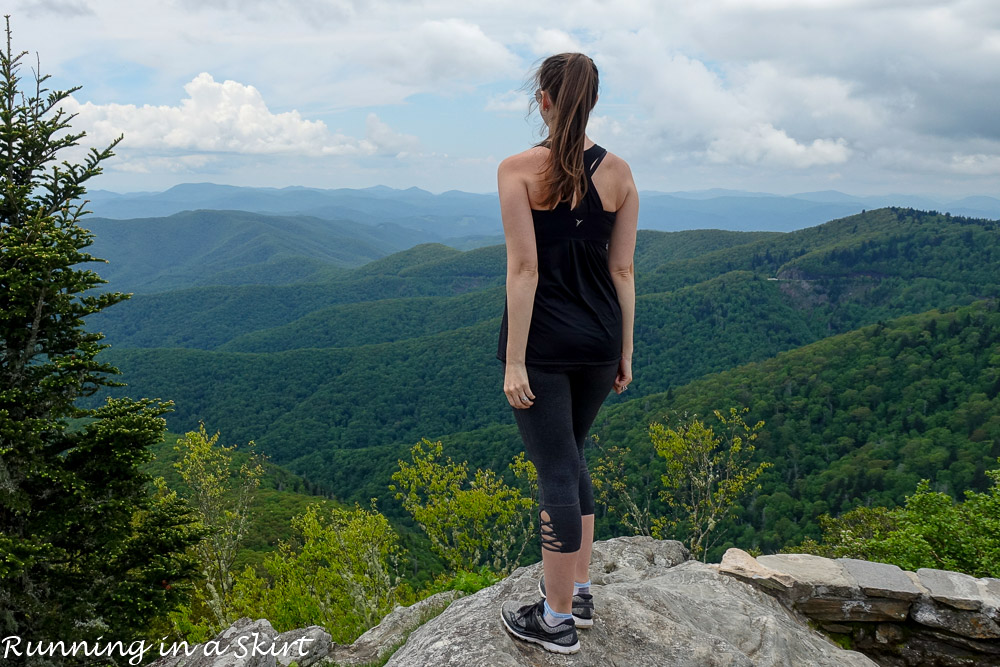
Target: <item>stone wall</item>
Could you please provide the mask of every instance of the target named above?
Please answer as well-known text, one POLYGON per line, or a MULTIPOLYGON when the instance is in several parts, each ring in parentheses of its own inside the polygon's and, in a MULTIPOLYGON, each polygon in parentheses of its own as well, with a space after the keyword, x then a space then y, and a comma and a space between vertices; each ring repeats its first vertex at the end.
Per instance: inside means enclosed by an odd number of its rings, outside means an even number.
POLYGON ((893 565, 846 558, 833 559, 801 554, 768 555, 755 558, 738 549, 729 549, 718 568, 721 573, 731 575, 775 596, 791 609, 809 618, 818 628, 843 646, 863 652, 880 664, 892 667, 906 665, 937 666, 1000 665, 1000 580, 989 578, 978 579, 961 573, 925 568, 911 573, 893 565))

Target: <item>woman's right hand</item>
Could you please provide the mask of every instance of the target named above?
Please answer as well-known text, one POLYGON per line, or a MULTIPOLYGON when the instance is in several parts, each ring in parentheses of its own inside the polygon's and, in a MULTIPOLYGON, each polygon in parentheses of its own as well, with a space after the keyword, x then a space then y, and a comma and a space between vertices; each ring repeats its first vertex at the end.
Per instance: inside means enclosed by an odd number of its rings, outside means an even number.
POLYGON ((512 363, 508 362, 505 367, 504 392, 511 407, 518 409, 526 409, 532 406, 535 397, 529 386, 526 367, 524 363, 512 363))
POLYGON ((619 362, 619 370, 613 386, 614 391, 619 395, 625 391, 632 380, 631 360, 622 357, 619 362))

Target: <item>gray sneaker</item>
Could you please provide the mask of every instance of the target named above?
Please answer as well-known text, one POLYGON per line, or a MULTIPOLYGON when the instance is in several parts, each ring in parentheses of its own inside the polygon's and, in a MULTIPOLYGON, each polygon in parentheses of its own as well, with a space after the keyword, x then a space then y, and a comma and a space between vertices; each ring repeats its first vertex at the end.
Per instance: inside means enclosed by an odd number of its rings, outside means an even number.
MULTIPOLYGON (((594 622, 594 606, 592 594, 578 594, 573 596, 572 605, 572 614, 577 628, 589 628, 593 626, 594 622)), ((538 589, 543 598, 546 597, 544 582, 544 574, 538 581, 538 589)))
POLYGON ((550 652, 565 654, 577 653, 580 646, 573 618, 567 619, 553 627, 548 626, 543 617, 544 611, 544 600, 539 600, 535 603, 525 605, 512 601, 504 602, 501 607, 501 617, 504 625, 508 632, 519 639, 538 644, 550 652))

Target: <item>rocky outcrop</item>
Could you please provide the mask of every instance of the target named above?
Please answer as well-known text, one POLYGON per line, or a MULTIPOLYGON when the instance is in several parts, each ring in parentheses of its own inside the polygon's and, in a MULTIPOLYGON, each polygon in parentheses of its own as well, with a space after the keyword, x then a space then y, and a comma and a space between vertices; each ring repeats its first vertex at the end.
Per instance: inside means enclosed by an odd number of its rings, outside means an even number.
POLYGON ((222 632, 210 642, 192 647, 182 645, 174 647, 173 655, 164 656, 151 664, 157 667, 287 667, 294 662, 300 667, 310 667, 325 661, 331 646, 331 636, 318 626, 278 634, 267 620, 252 621, 244 617, 222 632))
POLYGON ((625 667, 743 665, 831 666, 874 665, 859 653, 843 650, 809 627, 804 619, 785 609, 774 597, 719 573, 715 567, 688 560, 688 552, 677 542, 656 540, 646 537, 625 537, 594 543, 591 573, 596 608, 595 627, 580 631, 581 651, 568 657, 550 654, 531 644, 510 638, 499 620, 499 604, 508 599, 530 602, 538 599, 537 582, 542 573, 542 563, 520 568, 502 582, 454 602, 444 613, 417 629, 386 665, 396 667, 495 665, 618 665, 625 667))
POLYGON ((520 568, 500 583, 467 596, 452 592, 437 595, 409 608, 398 608, 348 647, 332 643, 320 627, 277 635, 267 622, 243 619, 216 638, 227 646, 250 645, 255 637, 263 645, 280 649, 282 644, 303 638, 310 639, 292 647, 307 646, 307 656, 267 654, 235 662, 232 654, 209 658, 196 652, 190 658, 166 658, 154 663, 157 667, 219 666, 280 667, 296 660, 301 667, 317 665, 362 665, 390 653, 405 639, 386 665, 400 667, 588 665, 712 667, 718 666, 870 666, 876 664, 859 653, 842 649, 808 624, 806 618, 763 590, 720 572, 717 567, 691 560, 681 543, 642 537, 622 537, 594 543, 591 573, 596 606, 595 627, 580 631, 581 651, 571 656, 552 655, 535 645, 516 640, 506 633, 498 614, 503 600, 536 601, 539 596, 536 584, 543 571, 541 562, 520 568), (453 599, 443 612, 428 620, 429 615, 453 599))
POLYGON ((910 572, 893 565, 844 558, 832 559, 800 554, 785 554, 754 557, 738 549, 729 549, 717 569, 767 592, 791 609, 811 619, 817 627, 842 644, 858 649, 885 666, 921 665, 953 667, 979 665, 1000 665, 1000 579, 979 579, 960 573, 931 569, 910 572))
POLYGON ((681 543, 642 537, 622 537, 594 543, 591 572, 596 608, 595 627, 580 631, 581 651, 571 656, 557 655, 511 637, 500 622, 499 607, 505 600, 537 601, 541 562, 518 569, 503 581, 470 595, 448 590, 408 607, 399 607, 350 645, 335 644, 321 627, 314 627, 278 634, 266 620, 241 619, 208 644, 153 663, 156 667, 287 667, 294 661, 300 667, 327 665, 358 666, 391 656, 386 664, 392 667, 594 665, 651 666, 859 666, 863 665, 951 667, 1000 664, 1000 581, 927 568, 912 573, 888 564, 796 554, 754 556, 731 548, 717 566, 692 561, 681 543))

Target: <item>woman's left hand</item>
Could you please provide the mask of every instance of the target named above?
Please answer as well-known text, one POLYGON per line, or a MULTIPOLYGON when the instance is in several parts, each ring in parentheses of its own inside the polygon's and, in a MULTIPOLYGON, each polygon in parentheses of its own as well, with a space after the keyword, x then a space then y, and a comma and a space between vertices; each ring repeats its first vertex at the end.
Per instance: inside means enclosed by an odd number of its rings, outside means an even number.
POLYGON ((526 409, 532 407, 535 396, 530 388, 525 363, 507 362, 504 383, 504 392, 512 408, 519 409, 526 409))
POLYGON ((620 360, 618 373, 613 386, 614 391, 619 395, 625 391, 632 380, 631 360, 623 357, 620 360))

